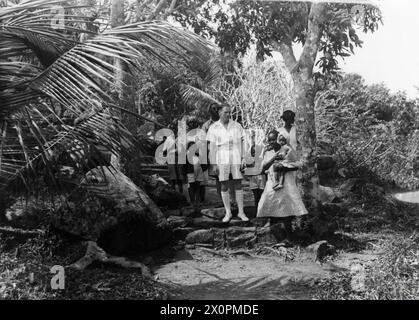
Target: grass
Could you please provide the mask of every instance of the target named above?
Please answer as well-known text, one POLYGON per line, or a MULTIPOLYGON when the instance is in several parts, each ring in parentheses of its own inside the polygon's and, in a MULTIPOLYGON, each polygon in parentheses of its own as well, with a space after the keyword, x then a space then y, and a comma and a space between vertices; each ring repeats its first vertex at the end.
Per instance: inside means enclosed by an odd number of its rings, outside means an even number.
POLYGON ((362 286, 357 286, 355 281, 357 276, 349 271, 336 274, 330 278, 320 281, 317 288, 316 299, 337 300, 415 300, 419 299, 419 236, 416 232, 410 234, 393 234, 392 237, 384 239, 378 246, 382 253, 378 258, 365 268, 365 274, 358 273, 358 279, 362 279, 360 283, 362 286))
MULTIPOLYGON (((419 236, 416 231, 419 225, 419 206, 403 204, 388 197, 381 189, 370 185, 362 185, 344 198, 344 206, 330 217, 337 223, 343 233, 351 236, 341 237, 339 247, 346 252, 358 252, 365 249, 363 241, 354 241, 357 234, 380 234, 379 242, 373 243, 382 254, 365 267, 365 272, 362 278, 356 277, 348 271, 333 274, 330 278, 320 281, 316 286, 315 298, 328 300, 347 299, 368 300, 419 299, 419 236), (354 286, 354 279, 363 280, 362 290, 357 290, 354 286)), ((170 289, 150 280, 145 279, 135 271, 109 267, 98 264, 93 265, 82 272, 66 269, 64 290, 52 290, 50 283, 52 276, 50 269, 55 265, 65 266, 74 262, 84 254, 85 250, 80 242, 70 240, 51 234, 21 242, 14 238, 0 233, 0 299, 136 299, 140 300, 165 299, 170 289)))
MULTIPOLYGON (((339 300, 419 300, 419 236, 417 232, 419 225, 419 205, 403 203, 392 198, 383 189, 371 183, 363 182, 352 192, 345 195, 345 210, 335 216, 336 221, 342 232, 350 234, 352 239, 359 238, 363 235, 376 235, 379 240, 375 245, 374 251, 379 252, 378 258, 363 266, 364 271, 355 273, 348 270, 334 274, 329 278, 321 281, 317 284, 315 299, 339 300)), ((365 248, 366 242, 363 249, 361 244, 355 252, 362 252, 365 248)), ((343 242, 348 243, 347 239, 343 242)))

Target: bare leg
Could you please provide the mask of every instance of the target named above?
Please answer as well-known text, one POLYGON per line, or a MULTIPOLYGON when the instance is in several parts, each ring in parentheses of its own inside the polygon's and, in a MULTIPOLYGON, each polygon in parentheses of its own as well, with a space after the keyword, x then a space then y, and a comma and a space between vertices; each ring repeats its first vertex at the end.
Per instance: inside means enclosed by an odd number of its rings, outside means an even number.
POLYGON ((195 204, 198 205, 201 200, 200 191, 200 182, 198 181, 196 181, 194 185, 195 191, 195 204))
POLYGON ((254 197, 255 207, 257 208, 262 194, 263 190, 259 189, 254 189, 252 190, 254 197))
POLYGON ((200 197, 198 198, 200 198, 200 202, 204 202, 205 200, 206 186, 204 185, 200 185, 199 189, 199 193, 200 197))
POLYGON ((283 183, 284 173, 282 170, 279 170, 275 172, 276 182, 273 187, 274 190, 277 190, 283 187, 283 183))
POLYGON ((236 207, 236 203, 237 203, 236 199, 235 186, 234 180, 229 180, 229 187, 230 193, 231 205, 232 203, 233 207, 236 207))
POLYGON ((188 188, 190 200, 191 204, 195 204, 196 200, 196 189, 195 191, 196 187, 195 182, 193 182, 189 184, 189 188, 188 188))
POLYGON ((177 181, 179 193, 183 194, 183 182, 180 180, 177 181))
POLYGON ((279 179, 279 183, 282 187, 284 183, 285 172, 284 171, 280 171, 279 174, 280 174, 279 179))

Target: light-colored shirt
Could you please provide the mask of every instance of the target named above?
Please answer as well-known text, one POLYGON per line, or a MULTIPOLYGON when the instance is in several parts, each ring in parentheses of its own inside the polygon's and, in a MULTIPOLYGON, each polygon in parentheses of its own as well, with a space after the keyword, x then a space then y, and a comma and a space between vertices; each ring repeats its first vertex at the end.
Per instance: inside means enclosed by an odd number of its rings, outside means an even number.
POLYGON ((170 164, 176 164, 176 141, 175 136, 171 135, 167 137, 163 144, 162 152, 166 151, 167 153, 167 163, 170 164))
POLYGON ((202 130, 206 131, 204 132, 207 133, 210 127, 214 122, 215 124, 215 121, 211 119, 209 119, 209 120, 205 122, 202 126, 202 130))
POLYGON ((244 133, 243 127, 236 121, 230 120, 226 128, 220 121, 217 121, 211 125, 207 133, 207 139, 215 148, 209 150, 215 150, 216 156, 210 154, 210 158, 215 157, 216 165, 225 164, 235 164, 240 165, 242 161, 244 133))

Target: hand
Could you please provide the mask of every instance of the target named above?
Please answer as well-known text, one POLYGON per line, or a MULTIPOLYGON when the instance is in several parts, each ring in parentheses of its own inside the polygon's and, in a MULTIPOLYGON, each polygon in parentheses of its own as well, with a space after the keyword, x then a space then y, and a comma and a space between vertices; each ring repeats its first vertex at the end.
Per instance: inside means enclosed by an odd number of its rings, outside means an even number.
POLYGON ((278 151, 275 155, 275 160, 283 160, 284 158, 283 154, 278 151))
POLYGON ((280 169, 284 168, 284 165, 281 163, 277 163, 275 166, 275 167, 280 169))
POLYGON ((247 166, 244 160, 242 160, 240 167, 240 171, 243 172, 244 172, 247 166))

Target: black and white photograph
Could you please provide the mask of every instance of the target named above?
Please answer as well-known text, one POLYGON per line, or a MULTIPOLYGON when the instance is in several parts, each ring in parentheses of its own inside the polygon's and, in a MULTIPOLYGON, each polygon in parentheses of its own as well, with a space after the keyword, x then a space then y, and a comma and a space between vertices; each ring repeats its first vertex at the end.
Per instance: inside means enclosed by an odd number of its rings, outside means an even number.
POLYGON ((222 315, 232 319, 247 316, 255 320, 267 314, 267 300, 279 311, 284 300, 363 300, 419 300, 419 1, 409 0, 0 0, 0 300, 131 300, 152 305, 151 318, 209 318, 222 315))

